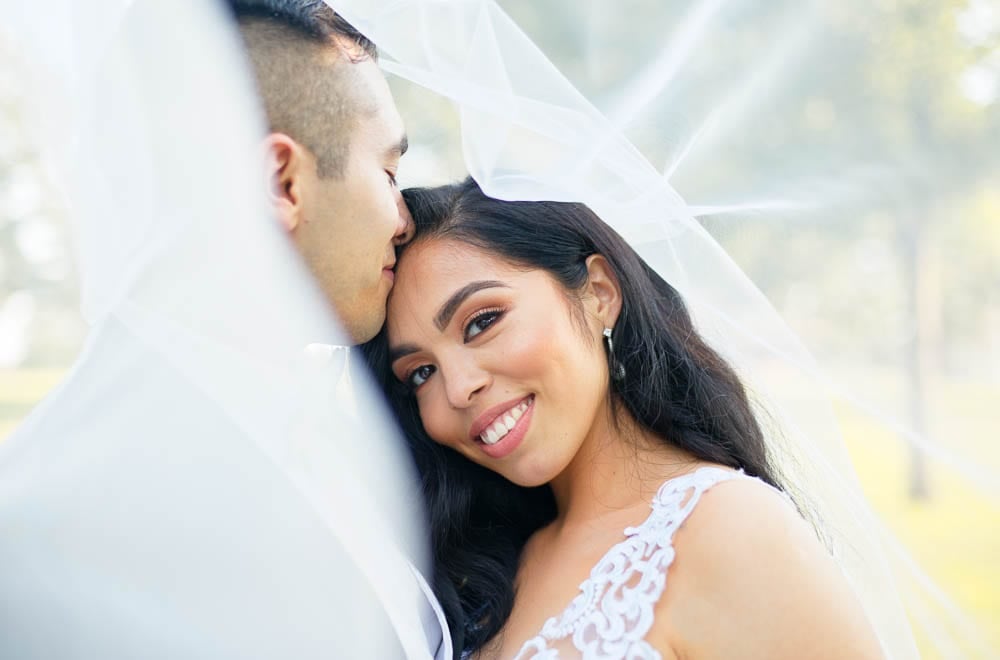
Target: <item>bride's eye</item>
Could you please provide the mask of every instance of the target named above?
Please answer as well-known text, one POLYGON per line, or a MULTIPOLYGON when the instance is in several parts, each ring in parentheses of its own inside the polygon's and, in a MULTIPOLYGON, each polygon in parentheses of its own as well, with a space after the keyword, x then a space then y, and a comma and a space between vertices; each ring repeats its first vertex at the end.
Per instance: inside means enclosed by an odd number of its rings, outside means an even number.
POLYGON ((504 310, 498 309, 487 309, 479 312, 469 321, 464 330, 464 340, 468 342, 495 323, 504 314, 504 310))
POLYGON ((435 367, 431 365, 422 365, 410 372, 406 379, 406 384, 414 391, 427 381, 435 371, 435 367))

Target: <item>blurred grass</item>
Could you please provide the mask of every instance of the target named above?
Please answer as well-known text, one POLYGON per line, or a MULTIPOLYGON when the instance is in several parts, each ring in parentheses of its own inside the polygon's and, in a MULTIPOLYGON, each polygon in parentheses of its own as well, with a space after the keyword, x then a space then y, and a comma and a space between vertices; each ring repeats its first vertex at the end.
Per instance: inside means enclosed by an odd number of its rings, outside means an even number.
MULTIPOLYGON (((921 502, 907 497, 910 459, 908 449, 891 431, 847 406, 839 406, 837 412, 847 445, 865 493, 879 517, 908 550, 930 579, 966 614, 984 638, 985 650, 968 632, 938 619, 944 609, 921 597, 932 617, 961 644, 954 655, 937 652, 930 639, 917 632, 918 642, 924 660, 952 657, 1000 657, 1000 505, 948 466, 928 461, 929 497, 921 502)), ((949 414, 932 421, 932 432, 937 441, 973 460, 982 461, 979 467, 989 471, 997 466, 997 434, 994 422, 1000 418, 1000 387, 982 384, 939 383, 933 395, 949 414)), ((913 580, 900 579, 899 586, 908 603, 913 591, 927 595, 913 580)), ((919 619, 918 613, 911 610, 911 618, 919 619)))
POLYGON ((0 370, 0 442, 14 429, 19 422, 64 376, 66 370, 54 368, 44 369, 8 369, 0 370))
MULTIPOLYGON (((961 610, 970 615, 995 657, 1000 647, 1000 507, 947 467, 930 464, 930 498, 923 502, 907 498, 908 450, 891 432, 845 405, 837 410, 848 447, 866 495, 887 526, 911 552, 916 561, 961 610)), ((949 414, 933 423, 935 436, 940 440, 956 437, 951 446, 972 459, 998 456, 997 429, 988 422, 1000 416, 1000 387, 982 384, 952 383, 938 385, 934 401, 949 414)), ((58 369, 25 369, 0 371, 0 443, 32 407, 59 382, 64 372, 58 369)), ((985 657, 962 630, 945 626, 963 645, 960 657, 985 657)), ((930 639, 917 635, 924 660, 949 657, 935 651, 930 639)), ((905 595, 914 586, 901 581, 900 587, 905 595)), ((986 464, 996 466, 998 462, 989 460, 986 464)))

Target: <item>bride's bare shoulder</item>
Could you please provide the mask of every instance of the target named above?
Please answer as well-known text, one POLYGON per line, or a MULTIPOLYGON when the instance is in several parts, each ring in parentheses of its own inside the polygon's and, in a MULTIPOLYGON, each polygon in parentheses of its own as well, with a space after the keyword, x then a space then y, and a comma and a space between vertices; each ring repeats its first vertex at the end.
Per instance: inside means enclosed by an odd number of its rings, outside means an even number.
POLYGON ((720 483, 707 491, 674 537, 675 559, 668 572, 666 588, 658 604, 650 640, 684 657, 799 658, 881 658, 878 642, 844 576, 810 526, 784 496, 758 480, 736 479, 720 483))
POLYGON ((793 542, 805 548, 826 554, 812 528, 799 514, 796 508, 786 496, 758 479, 737 478, 721 482, 702 493, 700 500, 675 537, 675 546, 686 545, 697 549, 699 556, 708 562, 715 560, 727 563, 740 560, 741 556, 758 551, 771 552, 779 539, 793 542), (729 551, 733 538, 742 538, 750 545, 737 553, 729 551))

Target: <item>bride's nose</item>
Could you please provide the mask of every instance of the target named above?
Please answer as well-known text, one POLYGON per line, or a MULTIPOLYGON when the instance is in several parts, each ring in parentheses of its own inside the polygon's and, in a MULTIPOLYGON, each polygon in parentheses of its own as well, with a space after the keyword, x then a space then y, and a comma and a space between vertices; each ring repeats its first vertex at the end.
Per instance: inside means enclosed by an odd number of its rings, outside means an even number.
POLYGON ((447 399, 452 408, 459 409, 467 408, 476 400, 477 396, 488 388, 492 378, 490 372, 477 363, 474 359, 465 359, 459 358, 451 360, 451 364, 444 364, 440 365, 444 382, 447 399))

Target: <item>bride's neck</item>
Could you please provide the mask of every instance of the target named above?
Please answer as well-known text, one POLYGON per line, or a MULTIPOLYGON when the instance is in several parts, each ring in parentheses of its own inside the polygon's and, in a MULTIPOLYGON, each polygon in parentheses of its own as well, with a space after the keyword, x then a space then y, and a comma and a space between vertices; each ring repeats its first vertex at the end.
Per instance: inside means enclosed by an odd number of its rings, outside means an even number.
POLYGON ((640 504, 648 504, 663 481, 690 469, 696 458, 659 438, 640 426, 626 410, 620 410, 615 424, 609 408, 604 414, 600 415, 576 455, 566 469, 550 482, 555 498, 558 512, 555 524, 559 527, 581 523, 595 523, 602 517, 626 510, 640 504))

